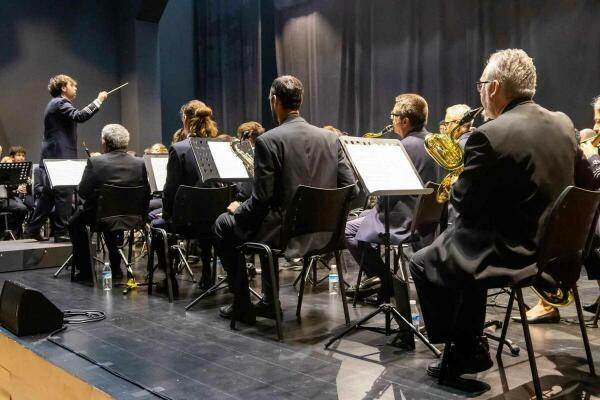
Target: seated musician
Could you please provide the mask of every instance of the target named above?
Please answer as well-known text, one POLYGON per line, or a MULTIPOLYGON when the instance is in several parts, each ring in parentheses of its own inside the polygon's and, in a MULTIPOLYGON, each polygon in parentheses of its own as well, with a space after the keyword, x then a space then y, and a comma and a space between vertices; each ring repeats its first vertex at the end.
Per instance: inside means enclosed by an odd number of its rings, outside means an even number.
MULTIPOLYGON (((465 168, 452 189, 451 201, 459 214, 454 224, 437 237, 431 245, 414 254, 410 265, 429 339, 433 343, 453 342, 455 346, 445 347, 449 361, 448 380, 453 381, 462 374, 484 371, 492 366, 487 339, 482 336, 486 312, 486 287, 500 287, 512 281, 534 276, 537 272, 536 259, 544 221, 557 198, 568 185, 591 187, 593 178, 589 164, 577 146, 572 122, 564 113, 547 111, 532 100, 536 90, 536 69, 531 58, 521 49, 500 50, 491 55, 477 85, 481 102, 490 121, 477 128, 471 135, 465 147, 465 168)), ((439 377, 440 360, 429 365, 428 374, 439 377)))
MULTIPOLYGON (((600 157, 598 153, 598 148, 591 143, 600 130, 600 97, 597 97, 592 104, 595 120, 595 127, 598 131, 590 129, 584 129, 580 131, 580 147, 590 164, 596 179, 600 179, 600 157)), ((527 311, 527 318, 529 323, 557 323, 561 320, 559 310, 540 298, 535 306, 527 311)), ((591 251, 583 263, 586 270, 588 279, 596 280, 600 288, 600 256, 595 250, 600 247, 600 220, 594 234, 591 251)), ((598 306, 597 302, 582 305, 584 310, 595 314, 598 306)), ((521 320, 517 317, 512 318, 516 320, 521 320)))
POLYGON ((458 122, 462 119, 465 114, 471 110, 471 108, 464 104, 457 104, 447 108, 444 120, 440 124, 440 133, 446 133, 453 132, 453 138, 464 148, 467 140, 470 136, 472 127, 472 121, 461 126, 457 127, 458 122))
MULTIPOLYGON (((22 230, 23 223, 27 214, 28 208, 32 210, 34 206, 30 185, 24 183, 17 186, 5 187, 6 195, 6 210, 10 213, 8 216, 8 228, 12 231, 15 236, 19 236, 22 230)), ((8 155, 2 158, 1 163, 22 162, 26 161, 26 150, 21 146, 10 146, 8 155)))
MULTIPOLYGON (((142 159, 130 156, 127 152, 130 136, 126 128, 118 124, 108 124, 102 129, 101 138, 104 154, 89 158, 80 183, 78 192, 80 198, 85 202, 75 212, 71 218, 68 226, 73 248, 73 265, 79 272, 75 279, 81 281, 88 282, 92 280, 92 267, 90 257, 90 248, 85 227, 87 225, 93 227, 96 221, 96 215, 97 203, 101 188, 105 184, 130 187, 145 186, 149 189, 146 169, 142 159)), ((121 259, 118 252, 117 242, 118 232, 104 232, 104 238, 108 251, 113 280, 120 280, 123 276, 120 266, 121 259)))
POLYGON ((263 300, 254 306, 251 302, 244 256, 235 248, 248 240, 264 243, 274 248, 280 248, 281 232, 286 210, 290 204, 299 185, 327 188, 334 188, 355 183, 355 179, 336 136, 327 131, 309 124, 300 115, 299 109, 302 102, 303 86, 299 79, 292 76, 282 76, 275 79, 271 86, 269 98, 272 114, 279 126, 257 137, 255 149, 253 191, 251 197, 242 203, 236 202, 230 204, 226 213, 220 215, 214 225, 215 248, 228 275, 230 289, 234 295, 234 304, 220 308, 220 316, 234 319, 253 325, 256 316, 275 319, 274 305, 277 299, 273 299, 269 274, 261 273, 263 300))
MULTIPOLYGON (((351 296, 356 295, 362 297, 371 294, 376 290, 380 288, 379 281, 386 267, 378 251, 377 243, 382 243, 380 235, 385 232, 383 204, 379 204, 374 208, 364 211, 359 217, 347 223, 345 231, 346 244, 355 261, 361 265, 368 278, 362 282, 360 288, 351 287, 345 292, 351 296)), ((426 152, 424 145, 424 140, 428 132, 425 127, 428 116, 428 105, 424 98, 416 94, 403 94, 396 97, 396 102, 391 113, 391 118, 396 138, 400 140, 423 182, 439 182, 440 169, 436 163, 426 152)), ((396 245, 401 243, 409 237, 413 211, 416 204, 417 196, 395 196, 390 199, 390 229, 391 243, 396 245)), ((417 249, 432 242, 432 236, 422 238, 424 243, 416 244, 417 249)), ((378 301, 383 298, 379 292, 378 301)))
MULTIPOLYGON (((240 125, 237 130, 237 136, 240 141, 248 140, 253 150, 254 149, 257 138, 265 132, 265 130, 260 123, 253 121, 248 121, 240 125)), ((242 182, 236 183, 236 193, 235 197, 237 201, 243 202, 250 197, 252 193, 252 181, 242 182)))
MULTIPOLYGON (((174 200, 179 186, 183 185, 197 187, 204 187, 190 143, 190 137, 215 138, 218 134, 217 124, 212 117, 212 109, 199 100, 191 100, 182 106, 180 111, 184 131, 187 135, 185 139, 171 145, 169 149, 169 156, 167 164, 167 176, 163 191, 163 199, 162 216, 152 221, 152 226, 157 228, 170 229, 170 221, 175 207, 174 200)), ((202 265, 210 265, 210 246, 206 242, 202 247, 202 265)), ((159 265, 163 270, 166 260, 162 246, 156 246, 158 255, 159 265)), ((176 279, 172 279, 174 295, 178 296, 178 287, 176 279)), ((159 292, 166 289, 166 278, 158 287, 159 292)))

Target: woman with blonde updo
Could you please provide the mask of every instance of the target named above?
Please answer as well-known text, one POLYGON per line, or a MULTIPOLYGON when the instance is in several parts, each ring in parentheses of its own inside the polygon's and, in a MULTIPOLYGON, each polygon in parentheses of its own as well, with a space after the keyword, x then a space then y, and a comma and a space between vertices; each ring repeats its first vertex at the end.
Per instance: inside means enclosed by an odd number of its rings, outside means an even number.
MULTIPOLYGON (((209 186, 202 183, 190 143, 190 137, 214 138, 218 136, 217 124, 213 119, 213 113, 210 107, 198 100, 191 100, 182 106, 180 111, 184 134, 188 134, 186 138, 171 145, 169 149, 169 156, 167 166, 167 175, 165 184, 163 188, 162 211, 160 218, 152 220, 152 226, 169 231, 173 209, 178 206, 174 202, 176 193, 180 185, 200 187, 209 186)), ((203 269, 202 278, 204 284, 210 286, 210 244, 201 244, 203 269)), ((157 246, 158 259, 160 268, 164 270, 164 264, 166 260, 162 246, 157 246)), ((173 288, 173 294, 178 297, 178 286, 174 276, 172 276, 173 288)), ((162 283, 162 287, 159 287, 159 291, 166 288, 166 278, 162 283)))
POLYGON ((180 111, 185 132, 187 132, 189 137, 208 137, 212 138, 217 137, 218 133, 217 124, 212 118, 213 114, 212 109, 202 102, 198 100, 192 100, 183 105, 180 111))

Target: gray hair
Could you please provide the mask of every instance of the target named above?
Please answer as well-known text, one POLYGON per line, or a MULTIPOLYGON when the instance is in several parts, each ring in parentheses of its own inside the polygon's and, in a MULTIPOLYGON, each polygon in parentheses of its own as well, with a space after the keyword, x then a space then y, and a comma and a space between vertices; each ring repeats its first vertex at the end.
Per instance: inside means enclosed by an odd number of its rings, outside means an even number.
POLYGON ((597 95, 593 100, 591 104, 593 106, 594 110, 600 110, 600 95, 597 95))
POLYGON ((486 79, 499 81, 504 91, 504 95, 509 99, 513 99, 523 97, 531 98, 535 95, 537 78, 536 69, 532 59, 523 49, 504 49, 493 53, 488 60, 486 67, 488 74, 486 79))
POLYGON ((119 124, 109 124, 104 126, 101 133, 101 137, 103 141, 109 149, 122 149, 126 148, 129 142, 130 137, 129 133, 126 128, 119 124))

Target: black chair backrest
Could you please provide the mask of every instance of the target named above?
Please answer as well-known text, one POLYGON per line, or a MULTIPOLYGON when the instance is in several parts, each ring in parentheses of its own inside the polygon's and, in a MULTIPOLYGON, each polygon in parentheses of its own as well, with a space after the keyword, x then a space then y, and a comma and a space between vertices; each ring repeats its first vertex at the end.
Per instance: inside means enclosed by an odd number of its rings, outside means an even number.
POLYGON ((172 222, 171 231, 176 234, 187 237, 196 237, 210 234, 211 227, 219 215, 226 211, 229 201, 229 190, 227 187, 219 188, 201 188, 182 185, 178 189, 175 196, 171 224, 172 222))
POLYGON ((102 231, 142 229, 147 220, 150 195, 148 186, 141 186, 129 187, 104 184, 101 188, 97 203, 96 222, 95 231, 102 231))
POLYGON ((420 233, 425 234, 432 230, 435 230, 442 221, 448 202, 440 203, 436 200, 436 195, 439 185, 439 184, 432 182, 427 182, 425 186, 427 188, 432 188, 433 192, 429 194, 419 195, 416 204, 411 227, 411 236, 415 233, 420 233))
POLYGON ((561 194, 556 201, 546 221, 542 235, 537 265, 538 269, 538 276, 543 275, 545 281, 549 277, 556 283, 560 283, 570 286, 574 284, 579 277, 582 261, 589 250, 594 229, 598 216, 598 208, 600 204, 600 192, 587 190, 575 187, 569 186, 561 194))
POLYGON ((349 204, 355 185, 334 189, 325 189, 299 185, 296 190, 294 197, 286 212, 282 232, 282 242, 286 255, 293 258, 298 257, 308 257, 328 253, 337 249, 343 248, 343 233, 349 210, 349 204))

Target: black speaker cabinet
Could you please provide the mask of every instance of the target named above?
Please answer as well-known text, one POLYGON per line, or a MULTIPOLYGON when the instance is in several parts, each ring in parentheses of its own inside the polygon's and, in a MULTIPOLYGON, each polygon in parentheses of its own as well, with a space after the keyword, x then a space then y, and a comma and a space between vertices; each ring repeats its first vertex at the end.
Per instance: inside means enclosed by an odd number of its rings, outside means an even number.
POLYGON ((0 297, 0 323, 3 327, 19 337, 24 336, 42 333, 52 332, 62 326, 64 317, 63 312, 59 309, 40 292, 17 282, 11 281, 5 281, 0 297))

